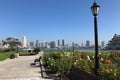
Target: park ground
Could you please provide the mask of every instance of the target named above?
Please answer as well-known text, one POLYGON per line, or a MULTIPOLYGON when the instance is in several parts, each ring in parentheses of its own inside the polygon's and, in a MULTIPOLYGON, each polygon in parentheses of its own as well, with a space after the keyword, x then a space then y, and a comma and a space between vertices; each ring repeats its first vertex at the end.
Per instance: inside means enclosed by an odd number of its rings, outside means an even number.
MULTIPOLYGON (((48 79, 44 79, 41 77, 41 73, 40 68, 39 66, 32 66, 29 64, 34 63, 34 59, 36 58, 40 58, 38 57, 43 55, 43 54, 42 50, 39 54, 30 56, 19 56, 18 58, 10 59, 9 58, 5 60, 0 62, 0 80, 46 80, 48 79)), ((44 75, 46 75, 45 72, 44 75)))

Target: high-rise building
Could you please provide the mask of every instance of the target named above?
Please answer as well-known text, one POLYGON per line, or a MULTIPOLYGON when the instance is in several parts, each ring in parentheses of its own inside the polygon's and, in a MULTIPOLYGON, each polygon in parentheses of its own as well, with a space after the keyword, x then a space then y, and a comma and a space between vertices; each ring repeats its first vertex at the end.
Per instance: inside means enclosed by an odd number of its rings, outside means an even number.
POLYGON ((39 46, 40 45, 39 47, 44 48, 48 48, 49 47, 49 43, 45 41, 41 42, 40 42, 39 46))
POLYGON ((74 50, 75 47, 75 43, 73 41, 72 43, 72 47, 74 50))
POLYGON ((105 47, 105 41, 102 41, 101 43, 101 47, 105 47))
POLYGON ((36 40, 36 47, 39 47, 39 40, 36 40))
POLYGON ((84 46, 82 42, 80 45, 82 48, 84 46))
POLYGON ((74 42, 72 42, 72 47, 74 47, 74 42))
POLYGON ((34 42, 30 42, 30 47, 34 48, 35 47, 34 42))
POLYGON ((43 47, 46 48, 47 46, 47 42, 45 40, 43 43, 43 47))
POLYGON ((65 43, 63 39, 62 42, 62 46, 65 46, 65 43))
POLYGON ((44 48, 44 43, 42 41, 40 44, 41 49, 42 48, 44 48))
POLYGON ((60 40, 58 40, 58 47, 60 47, 60 40))
POLYGON ((0 40, 0 48, 3 48, 3 42, 4 41, 0 40))
POLYGON ((22 47, 25 48, 27 47, 27 40, 26 36, 23 36, 22 41, 22 47))
POLYGON ((51 41, 50 44, 50 48, 55 48, 56 46, 55 41, 51 41))
POLYGON ((90 41, 88 39, 86 42, 86 46, 89 47, 90 45, 90 41))
POLYGON ((46 42, 45 45, 46 48, 50 48, 50 43, 48 42, 46 42))
POLYGON ((39 41, 39 47, 41 47, 41 43, 39 41))

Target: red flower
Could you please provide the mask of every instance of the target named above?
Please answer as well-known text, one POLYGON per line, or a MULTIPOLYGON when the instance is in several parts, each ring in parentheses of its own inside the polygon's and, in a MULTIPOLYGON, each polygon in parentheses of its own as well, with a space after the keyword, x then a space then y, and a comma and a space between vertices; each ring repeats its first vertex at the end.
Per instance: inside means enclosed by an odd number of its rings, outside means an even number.
POLYGON ((106 64, 110 64, 110 60, 108 60, 110 59, 106 60, 106 64))

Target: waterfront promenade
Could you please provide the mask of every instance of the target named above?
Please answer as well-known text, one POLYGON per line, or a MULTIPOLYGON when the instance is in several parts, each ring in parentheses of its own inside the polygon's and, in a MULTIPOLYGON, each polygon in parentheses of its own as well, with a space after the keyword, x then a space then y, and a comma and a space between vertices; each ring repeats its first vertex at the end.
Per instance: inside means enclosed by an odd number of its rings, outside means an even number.
MULTIPOLYGON (((40 67, 36 66, 32 66, 29 64, 33 63, 35 58, 39 58, 38 57, 43 55, 43 54, 42 50, 39 54, 30 56, 19 56, 18 58, 12 59, 7 59, 3 61, 0 62, 0 80, 49 80, 47 79, 43 79, 41 76, 41 74, 40 67)), ((44 74, 45 76, 45 73, 44 74)))

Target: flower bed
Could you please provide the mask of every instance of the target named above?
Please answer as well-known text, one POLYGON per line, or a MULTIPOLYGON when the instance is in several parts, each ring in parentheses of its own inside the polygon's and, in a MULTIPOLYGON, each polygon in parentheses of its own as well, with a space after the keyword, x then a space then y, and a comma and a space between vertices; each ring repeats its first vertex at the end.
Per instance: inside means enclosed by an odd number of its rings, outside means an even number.
MULTIPOLYGON (((94 55, 93 53, 77 52, 69 52, 57 51, 53 51, 51 52, 45 52, 45 53, 42 59, 43 63, 46 67, 47 68, 49 68, 51 73, 56 73, 65 74, 65 75, 69 74, 72 64, 73 65, 78 68, 82 70, 87 71, 89 73, 94 74, 94 55)), ((118 52, 101 52, 100 57, 100 64, 99 73, 101 80, 119 80, 120 78, 120 53, 118 52)))

